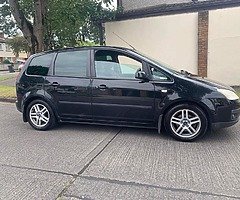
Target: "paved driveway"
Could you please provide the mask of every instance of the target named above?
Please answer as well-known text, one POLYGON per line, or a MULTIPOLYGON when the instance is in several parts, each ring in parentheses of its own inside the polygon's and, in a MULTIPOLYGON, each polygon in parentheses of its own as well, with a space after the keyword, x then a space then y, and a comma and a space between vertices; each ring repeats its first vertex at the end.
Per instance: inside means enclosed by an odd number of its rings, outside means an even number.
POLYGON ((47 132, 39 132, 32 129, 29 125, 22 122, 21 114, 17 112, 13 104, 0 103, 0 111, 1 115, 0 128, 0 199, 65 199, 69 200, 86 199, 212 199, 240 199, 240 123, 230 129, 222 130, 217 133, 209 134, 200 141, 193 143, 184 143, 178 142, 165 135, 158 135, 156 131, 152 130, 94 126, 86 125, 62 125, 58 128, 47 132))

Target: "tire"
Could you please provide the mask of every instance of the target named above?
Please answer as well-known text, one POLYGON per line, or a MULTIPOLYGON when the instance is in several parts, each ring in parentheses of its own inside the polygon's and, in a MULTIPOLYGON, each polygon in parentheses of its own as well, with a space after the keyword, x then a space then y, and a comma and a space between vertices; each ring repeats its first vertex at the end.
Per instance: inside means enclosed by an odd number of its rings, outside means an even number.
POLYGON ((49 130, 49 129, 53 128, 56 124, 56 118, 51 107, 44 101, 40 100, 34 100, 28 105, 27 110, 27 120, 30 125, 35 129, 41 131, 49 130))
POLYGON ((167 133, 168 133, 174 138, 181 141, 190 142, 200 138, 201 137, 206 133, 208 126, 208 121, 206 116, 204 112, 198 107, 194 105, 182 104, 174 107, 169 110, 165 116, 164 121, 164 125, 166 129, 167 133))

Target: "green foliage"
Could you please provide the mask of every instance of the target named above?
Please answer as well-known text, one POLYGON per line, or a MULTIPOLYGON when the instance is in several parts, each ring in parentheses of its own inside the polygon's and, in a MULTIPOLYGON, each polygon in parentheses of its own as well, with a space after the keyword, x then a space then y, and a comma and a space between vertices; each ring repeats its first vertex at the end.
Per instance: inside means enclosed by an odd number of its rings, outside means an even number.
POLYGON ((12 35, 16 34, 17 28, 16 24, 15 23, 12 18, 9 5, 8 5, 6 1, 2 0, 0 0, 0 30, 2 31, 7 35, 12 35))
MULTIPOLYGON (((94 41, 95 43, 99 43, 100 37, 99 28, 99 24, 105 20, 109 20, 115 18, 116 11, 106 8, 102 8, 102 1, 96 0, 69 0, 67 5, 65 1, 59 0, 52 0, 48 5, 49 11, 48 15, 49 27, 51 27, 51 41, 54 41, 54 47, 75 46, 79 44, 77 41, 81 40, 80 41, 84 42, 88 40, 94 41)), ((105 0, 106 5, 110 7, 112 0, 105 0)))
POLYGON ((93 5, 92 6, 92 1, 86 0, 69 0, 67 4, 65 1, 53 0, 48 4, 49 7, 48 20, 50 24, 51 30, 51 36, 53 41, 54 39, 54 47, 75 46, 78 39, 79 35, 80 28, 84 25, 86 19, 93 5))
POLYGON ((24 14, 26 18, 30 21, 32 20, 35 13, 34 12, 34 1, 32 0, 20 0, 19 3, 24 14))
POLYGON ((85 46, 99 46, 99 44, 91 41, 77 41, 76 46, 80 47, 85 46))
POLYGON ((22 52, 27 52, 25 53, 29 52, 29 48, 26 40, 23 36, 15 36, 15 37, 8 39, 7 39, 6 43, 10 46, 13 51, 13 52, 17 58, 18 56, 19 58, 19 53, 22 52))
POLYGON ((3 64, 13 64, 7 59, 6 58, 3 62, 3 64))
POLYGON ((109 7, 105 8, 102 7, 101 3, 98 3, 95 7, 94 5, 92 12, 88 15, 89 19, 87 20, 85 24, 82 28, 82 34, 89 39, 94 41, 96 43, 100 43, 100 39, 104 37, 104 36, 100 34, 104 34, 101 31, 102 27, 102 23, 106 21, 110 21, 114 19, 117 13, 121 11, 119 10, 113 10, 110 8, 109 7))

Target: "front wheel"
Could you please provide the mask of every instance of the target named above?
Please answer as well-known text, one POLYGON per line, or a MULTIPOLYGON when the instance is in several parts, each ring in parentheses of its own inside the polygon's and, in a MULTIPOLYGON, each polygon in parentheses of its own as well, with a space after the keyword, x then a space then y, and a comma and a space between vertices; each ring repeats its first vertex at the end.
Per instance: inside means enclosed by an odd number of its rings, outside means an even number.
POLYGON ((34 129, 39 130, 43 130, 41 131, 47 130, 54 127, 56 123, 56 119, 52 110, 50 106, 45 102, 41 100, 35 100, 29 104, 27 108, 27 118, 29 123, 34 129))
POLYGON ((181 105, 176 106, 169 110, 165 117, 164 124, 167 131, 173 137, 178 140, 183 141, 192 141, 202 136, 206 133, 207 129, 208 122, 205 113, 198 107, 194 105, 183 104, 181 105))

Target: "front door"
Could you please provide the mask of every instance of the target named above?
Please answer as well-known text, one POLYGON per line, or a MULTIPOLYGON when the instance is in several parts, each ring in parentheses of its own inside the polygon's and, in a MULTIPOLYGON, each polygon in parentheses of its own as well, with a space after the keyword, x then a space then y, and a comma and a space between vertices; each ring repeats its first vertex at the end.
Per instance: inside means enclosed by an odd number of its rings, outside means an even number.
POLYGON ((154 120, 154 85, 150 82, 142 81, 135 78, 135 73, 139 70, 145 71, 144 62, 125 53, 109 50, 99 50, 94 52, 95 58, 93 70, 92 89, 92 101, 93 117, 95 121, 118 122, 125 122, 135 124, 153 124, 154 120))
POLYGON ((72 119, 81 120, 87 120, 92 118, 91 107, 91 91, 89 73, 90 51, 86 50, 66 50, 68 51, 59 52, 56 57, 53 69, 52 75, 46 77, 45 89, 57 106, 58 114, 65 120, 72 119))

